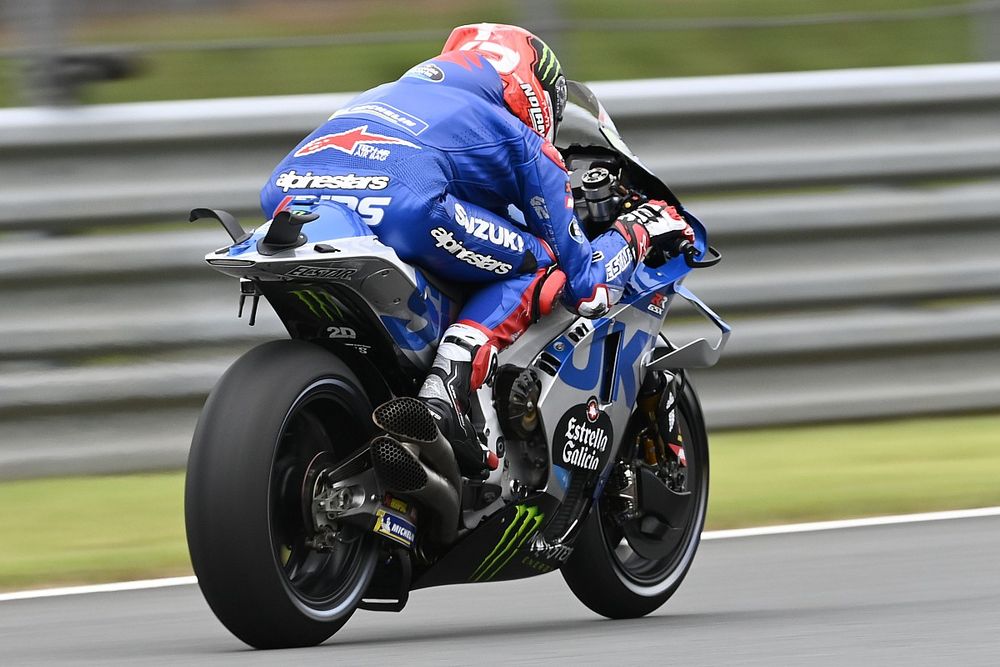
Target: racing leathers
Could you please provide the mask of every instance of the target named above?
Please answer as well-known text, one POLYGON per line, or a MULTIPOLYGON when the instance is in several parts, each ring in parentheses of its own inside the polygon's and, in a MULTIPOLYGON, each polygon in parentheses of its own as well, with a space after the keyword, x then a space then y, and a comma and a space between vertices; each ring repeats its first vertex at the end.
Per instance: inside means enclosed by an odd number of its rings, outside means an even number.
POLYGON ((496 462, 477 442, 465 416, 471 392, 488 380, 495 353, 513 342, 533 321, 550 310, 558 298, 584 317, 601 316, 619 297, 650 240, 641 222, 617 222, 611 230, 589 242, 576 219, 568 175, 557 149, 505 108, 501 80, 490 61, 473 51, 451 51, 413 67, 398 80, 360 94, 307 137, 277 167, 261 193, 262 208, 268 217, 294 203, 330 201, 354 210, 379 238, 403 259, 447 281, 480 286, 463 306, 457 321, 445 331, 432 371, 420 392, 452 442, 464 473, 473 475, 496 462))

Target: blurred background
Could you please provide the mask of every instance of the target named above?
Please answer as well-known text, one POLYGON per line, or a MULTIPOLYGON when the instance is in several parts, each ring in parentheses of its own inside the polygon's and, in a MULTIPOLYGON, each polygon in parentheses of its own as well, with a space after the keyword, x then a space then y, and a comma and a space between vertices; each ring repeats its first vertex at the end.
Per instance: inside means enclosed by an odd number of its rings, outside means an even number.
POLYGON ((981 61, 1000 58, 1000 4, 994 0, 640 0, 613 3, 596 0, 497 0, 489 3, 440 0, 296 0, 279 4, 257 0, 4 0, 0 49, 3 79, 0 104, 99 103, 362 90, 398 76, 409 64, 437 51, 453 25, 484 20, 522 24, 544 35, 557 51, 564 68, 580 81, 981 61))
MULTIPOLYGON (((249 228, 262 222, 255 198, 268 173, 288 149, 357 91, 397 77, 415 63, 436 54, 453 25, 487 20, 523 24, 549 41, 570 77, 592 83, 628 142, 706 224, 726 258, 717 268, 692 277, 688 285, 735 326, 721 365, 696 374, 713 440, 712 528, 1000 504, 1000 73, 1000 0, 499 0, 495 2, 356 0, 265 2, 257 0, 5 0, 0 23, 0 341, 0 589, 188 573, 181 504, 185 455, 201 403, 217 377, 245 349, 284 332, 265 306, 254 329, 236 319, 237 284, 204 266, 203 255, 228 242, 221 228, 184 222, 192 207, 228 208, 249 228)), ((697 335, 700 325, 679 312, 667 332, 681 338, 697 335)))

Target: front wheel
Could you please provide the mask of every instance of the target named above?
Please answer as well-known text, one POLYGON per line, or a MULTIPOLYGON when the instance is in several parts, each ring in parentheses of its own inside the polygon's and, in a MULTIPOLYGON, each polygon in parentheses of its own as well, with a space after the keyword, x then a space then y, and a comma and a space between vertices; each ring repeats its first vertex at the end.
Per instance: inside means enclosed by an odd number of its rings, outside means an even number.
POLYGON ((371 435, 371 406, 357 378, 345 364, 322 348, 302 341, 273 341, 251 350, 233 364, 210 394, 196 428, 189 457, 185 493, 185 513, 189 552, 200 587, 215 615, 235 636, 255 648, 279 648, 318 645, 344 625, 357 607, 374 571, 377 555, 372 533, 358 530, 340 535, 335 548, 314 549, 309 509, 313 493, 306 482, 309 464, 321 454, 332 464, 355 452, 371 435))
MULTIPOLYGON (((706 516, 709 480, 708 443, 698 398, 687 380, 676 396, 676 413, 679 442, 665 446, 665 459, 651 465, 644 460, 641 452, 625 446, 631 453, 619 463, 619 469, 630 468, 631 489, 623 489, 624 483, 607 482, 603 495, 596 502, 575 543, 573 554, 561 571, 571 589, 580 601, 598 614, 615 619, 641 617, 659 608, 678 588, 693 562, 706 516), (621 510, 622 490, 636 495, 638 505, 632 515, 621 510)), ((661 433, 668 428, 668 407, 661 402, 657 417, 661 433)))

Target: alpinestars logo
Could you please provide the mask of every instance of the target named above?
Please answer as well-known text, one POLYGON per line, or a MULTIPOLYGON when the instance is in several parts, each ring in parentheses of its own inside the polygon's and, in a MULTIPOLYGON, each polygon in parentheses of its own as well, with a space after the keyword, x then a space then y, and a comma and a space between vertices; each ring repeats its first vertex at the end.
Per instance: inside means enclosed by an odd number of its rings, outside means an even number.
POLYGON ((550 217, 544 198, 540 195, 536 195, 529 200, 529 203, 533 209, 537 217, 542 220, 548 220, 550 217))
POLYGON ((495 547, 484 559, 470 577, 469 581, 488 581, 494 578, 513 558, 525 543, 534 535, 541 525, 545 515, 539 511, 538 507, 527 507, 518 505, 514 516, 495 547))
POLYGON ((443 249, 460 260, 477 268, 492 272, 498 275, 506 275, 513 269, 512 265, 501 261, 490 255, 485 255, 466 249, 463 243, 454 237, 453 233, 441 227, 436 227, 429 233, 436 242, 436 247, 443 249))
POLYGON ((294 157, 301 157, 315 154, 328 149, 334 149, 346 154, 380 161, 384 161, 391 152, 386 149, 376 149, 373 144, 397 145, 420 149, 418 145, 400 138, 377 134, 368 132, 368 125, 364 125, 338 133, 324 135, 311 140, 294 153, 294 157))
POLYGON ((352 173, 346 174, 324 174, 314 175, 312 170, 300 175, 293 169, 279 175, 275 181, 275 186, 287 193, 291 189, 328 189, 351 190, 383 190, 389 185, 390 177, 386 175, 366 176, 358 176, 352 173))

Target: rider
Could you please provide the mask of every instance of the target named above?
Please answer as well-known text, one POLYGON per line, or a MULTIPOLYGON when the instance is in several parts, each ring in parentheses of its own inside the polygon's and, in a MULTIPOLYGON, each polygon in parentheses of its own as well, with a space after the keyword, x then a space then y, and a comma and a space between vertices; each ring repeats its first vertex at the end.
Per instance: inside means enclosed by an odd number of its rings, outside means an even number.
POLYGON ((560 299, 581 317, 599 318, 615 303, 650 244, 694 237, 690 226, 665 202, 648 202, 619 218, 609 231, 589 242, 574 216, 574 204, 565 164, 552 143, 566 104, 567 86, 560 64, 546 44, 522 27, 485 23, 454 28, 440 55, 414 66, 398 79, 360 94, 306 138, 279 164, 260 194, 265 215, 273 215, 295 201, 335 201, 354 209, 400 258, 445 279, 480 286, 442 337, 433 366, 419 393, 453 447, 463 474, 473 478, 496 466, 496 458, 482 446, 467 416, 471 393, 491 380, 497 351, 509 345, 560 299))

